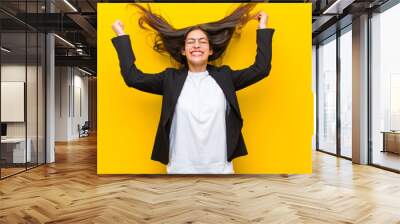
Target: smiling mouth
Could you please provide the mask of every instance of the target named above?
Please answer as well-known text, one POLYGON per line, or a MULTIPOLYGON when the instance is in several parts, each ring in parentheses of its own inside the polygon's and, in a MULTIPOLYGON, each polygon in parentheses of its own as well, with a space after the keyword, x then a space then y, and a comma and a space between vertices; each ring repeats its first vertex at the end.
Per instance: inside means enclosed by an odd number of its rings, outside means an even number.
POLYGON ((198 51, 194 51, 190 53, 192 54, 190 55, 195 56, 201 56, 205 53, 198 51))

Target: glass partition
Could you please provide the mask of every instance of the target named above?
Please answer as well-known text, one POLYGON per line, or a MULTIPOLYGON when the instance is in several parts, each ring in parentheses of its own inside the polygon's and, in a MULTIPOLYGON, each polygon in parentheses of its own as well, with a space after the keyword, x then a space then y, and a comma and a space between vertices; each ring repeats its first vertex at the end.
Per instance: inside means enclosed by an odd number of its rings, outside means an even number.
POLYGON ((4 177, 20 172, 26 169, 26 162, 30 162, 31 152, 26 138, 27 128, 26 115, 27 73, 27 64, 26 31, 21 32, 2 32, 1 37, 2 56, 1 57, 1 120, 3 132, 1 142, 1 175, 4 177))
POLYGON ((45 1, 1 1, 0 6, 5 11, 0 11, 0 38, 1 54, 0 59, 1 103, 0 107, 1 129, 0 160, 0 178, 4 178, 11 175, 21 172, 45 162, 45 60, 46 56, 45 47, 46 42, 44 33, 25 23, 27 13, 41 13, 45 11, 44 5, 45 1))

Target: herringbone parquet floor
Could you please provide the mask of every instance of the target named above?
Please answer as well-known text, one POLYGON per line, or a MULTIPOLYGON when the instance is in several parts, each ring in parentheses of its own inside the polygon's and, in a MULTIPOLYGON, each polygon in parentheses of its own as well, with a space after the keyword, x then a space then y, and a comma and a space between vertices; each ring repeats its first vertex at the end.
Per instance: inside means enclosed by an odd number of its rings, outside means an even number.
POLYGON ((96 175, 96 142, 94 136, 79 141, 57 145, 56 163, 40 167, 0 181, 0 223, 173 223, 368 223, 375 224, 400 223, 400 175, 372 167, 355 165, 348 161, 318 152, 314 153, 314 171, 312 175, 247 175, 225 176, 188 176, 182 177, 163 175, 134 175, 100 176, 96 175))

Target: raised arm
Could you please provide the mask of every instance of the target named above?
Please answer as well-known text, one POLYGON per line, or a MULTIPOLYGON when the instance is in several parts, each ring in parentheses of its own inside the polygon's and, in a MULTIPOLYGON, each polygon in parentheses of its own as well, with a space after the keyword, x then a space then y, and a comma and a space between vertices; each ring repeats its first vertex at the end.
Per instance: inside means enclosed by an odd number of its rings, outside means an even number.
POLYGON ((271 68, 272 48, 272 40, 274 29, 266 28, 268 17, 265 12, 260 12, 255 15, 255 19, 259 19, 259 26, 257 30, 256 38, 257 48, 255 60, 253 64, 247 68, 238 70, 230 70, 235 89, 235 90, 239 90, 244 88, 255 83, 268 76, 271 68))
POLYGON ((135 57, 132 49, 131 42, 129 36, 124 33, 123 26, 121 22, 117 20, 112 27, 114 31, 117 35, 117 37, 112 38, 112 42, 117 52, 119 60, 120 65, 121 73, 125 82, 127 86, 135 88, 139 90, 155 94, 163 95, 163 82, 166 75, 168 69, 156 74, 151 74, 145 73, 136 67, 135 63, 135 57))

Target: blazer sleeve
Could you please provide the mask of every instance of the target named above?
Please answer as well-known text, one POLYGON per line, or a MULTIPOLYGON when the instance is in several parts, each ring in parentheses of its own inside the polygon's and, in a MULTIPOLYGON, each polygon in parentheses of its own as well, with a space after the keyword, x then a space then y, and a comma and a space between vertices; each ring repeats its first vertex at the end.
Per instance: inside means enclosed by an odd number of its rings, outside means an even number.
POLYGON ((238 70, 232 70, 228 67, 230 70, 231 75, 236 91, 244 88, 255 83, 268 76, 270 72, 271 68, 272 48, 272 38, 274 33, 274 29, 264 28, 266 29, 257 29, 256 39, 257 46, 257 50, 256 54, 255 61, 252 65, 247 68, 238 70))
POLYGON ((142 91, 160 95, 164 94, 163 93, 163 83, 168 69, 156 74, 151 74, 145 73, 136 67, 135 62, 135 57, 132 48, 130 39, 128 35, 123 35, 112 38, 112 42, 116 50, 118 55, 121 74, 127 86, 135 88, 142 91))

